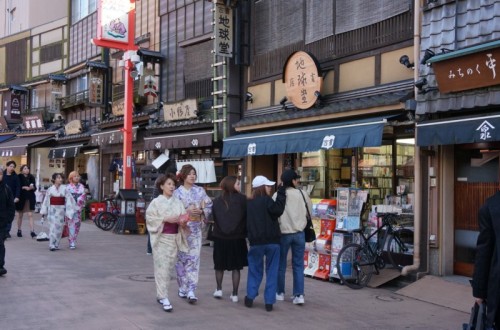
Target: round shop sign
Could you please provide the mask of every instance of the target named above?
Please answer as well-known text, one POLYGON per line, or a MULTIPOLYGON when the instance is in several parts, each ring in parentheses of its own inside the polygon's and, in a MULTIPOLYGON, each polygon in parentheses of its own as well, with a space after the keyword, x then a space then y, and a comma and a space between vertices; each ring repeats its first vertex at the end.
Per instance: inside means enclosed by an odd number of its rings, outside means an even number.
POLYGON ((292 102, 298 109, 307 109, 314 106, 320 94, 322 83, 322 74, 318 63, 314 56, 304 51, 298 51, 290 55, 284 67, 283 80, 286 88, 288 100, 292 102))

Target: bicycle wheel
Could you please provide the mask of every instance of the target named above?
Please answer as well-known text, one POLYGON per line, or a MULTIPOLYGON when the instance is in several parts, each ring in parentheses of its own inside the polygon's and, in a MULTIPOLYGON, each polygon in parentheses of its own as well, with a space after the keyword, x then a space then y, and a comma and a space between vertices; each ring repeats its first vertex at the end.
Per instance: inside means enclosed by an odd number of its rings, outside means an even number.
POLYGON ((414 238, 414 234, 412 230, 406 229, 401 229, 396 231, 388 238, 386 251, 389 260, 393 267, 397 269, 401 269, 405 266, 411 264, 413 260, 412 258, 408 258, 406 253, 413 250, 414 238))
POLYGON ((353 243, 345 246, 341 249, 337 258, 337 269, 340 280, 350 288, 353 289, 360 289, 367 285, 375 269, 374 265, 367 250, 358 244, 353 243))
POLYGON ((100 213, 97 217, 96 221, 99 223, 99 227, 105 231, 109 231, 110 230, 115 226, 117 218, 115 215, 110 212, 105 211, 105 212, 100 213))
POLYGON ((102 212, 100 212, 96 214, 93 219, 94 224, 99 228, 102 229, 100 224, 98 220, 102 212))

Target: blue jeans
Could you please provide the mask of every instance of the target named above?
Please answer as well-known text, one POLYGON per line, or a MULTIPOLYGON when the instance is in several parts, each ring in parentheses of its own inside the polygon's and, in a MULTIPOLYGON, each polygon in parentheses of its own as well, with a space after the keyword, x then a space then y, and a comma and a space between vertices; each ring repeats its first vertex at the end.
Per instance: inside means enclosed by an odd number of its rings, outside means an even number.
POLYGON ((287 264, 287 257, 289 249, 291 248, 292 256, 293 284, 293 295, 295 296, 304 294, 304 264, 305 242, 305 236, 303 231, 291 234, 282 234, 280 248, 280 261, 278 275, 278 284, 277 293, 285 293, 285 279, 287 264))
POLYGON ((258 245, 250 246, 248 253, 248 269, 247 292, 247 297, 253 300, 258 296, 259 288, 263 278, 264 268, 264 256, 265 258, 266 282, 264 294, 264 298, 265 304, 274 304, 276 300, 277 277, 279 264, 279 255, 280 245, 276 244, 267 244, 265 245, 258 245))

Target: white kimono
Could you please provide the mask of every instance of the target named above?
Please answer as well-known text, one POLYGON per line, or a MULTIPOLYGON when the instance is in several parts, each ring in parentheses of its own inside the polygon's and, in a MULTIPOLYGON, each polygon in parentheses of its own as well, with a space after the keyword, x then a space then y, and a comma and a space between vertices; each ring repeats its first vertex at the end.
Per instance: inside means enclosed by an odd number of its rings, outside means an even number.
POLYGON ((46 192, 44 200, 41 207, 40 214, 45 215, 49 224, 49 247, 58 249, 60 242, 63 229, 65 222, 65 218, 71 219, 73 216, 77 208, 74 198, 66 187, 66 185, 61 185, 57 187, 53 184, 46 192), (50 201, 52 197, 65 197, 65 205, 51 205, 50 201))
POLYGON ((146 224, 150 235, 151 245, 153 252, 154 270, 156 289, 156 293, 157 299, 161 299, 168 298, 168 290, 170 279, 170 273, 174 266, 177 258, 177 250, 186 251, 188 249, 183 232, 180 228, 177 234, 166 234, 162 233, 165 224, 163 220, 168 216, 179 216, 186 213, 185 209, 181 201, 175 197, 168 198, 161 194, 151 202, 146 211, 146 224))

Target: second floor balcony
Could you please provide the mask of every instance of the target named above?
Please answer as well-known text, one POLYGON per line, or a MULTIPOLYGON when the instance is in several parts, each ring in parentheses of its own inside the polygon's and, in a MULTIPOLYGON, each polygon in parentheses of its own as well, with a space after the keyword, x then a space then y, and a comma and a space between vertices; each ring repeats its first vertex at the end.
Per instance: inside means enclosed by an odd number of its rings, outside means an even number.
POLYGON ((94 107, 104 107, 102 93, 93 92, 89 89, 82 91, 63 97, 57 99, 59 100, 60 110, 64 110, 72 108, 76 106, 82 105, 94 107))

